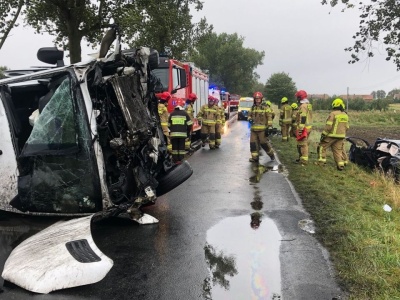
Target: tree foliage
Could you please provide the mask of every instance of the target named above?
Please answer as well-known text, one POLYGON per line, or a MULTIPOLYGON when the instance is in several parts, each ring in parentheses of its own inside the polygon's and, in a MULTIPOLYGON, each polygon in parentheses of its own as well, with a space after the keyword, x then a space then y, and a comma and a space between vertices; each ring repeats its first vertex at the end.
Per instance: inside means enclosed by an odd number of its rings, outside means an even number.
POLYGON ((264 96, 273 103, 280 104, 280 100, 284 97, 287 97, 291 101, 295 100, 294 96, 297 90, 296 86, 292 79, 288 74, 283 72, 277 73, 272 74, 265 85, 264 90, 264 96))
POLYGON ((259 52, 254 49, 243 47, 244 38, 237 35, 237 33, 231 34, 224 33, 218 34, 213 32, 200 38, 196 47, 195 51, 191 53, 190 59, 203 70, 209 70, 211 83, 223 87, 230 92, 243 95, 249 92, 257 81, 259 77, 255 70, 261 64, 264 57, 264 51, 259 52))
POLYGON ((361 56, 373 57, 376 50, 376 45, 384 44, 387 56, 385 60, 394 62, 400 71, 400 6, 398 1, 392 0, 374 0, 370 1, 340 0, 342 1, 334 0, 331 1, 323 0, 322 4, 328 4, 333 7, 340 3, 345 6, 343 10, 351 8, 358 8, 360 12, 360 19, 359 30, 353 37, 354 41, 354 45, 345 49, 351 53, 351 58, 349 63, 353 64, 359 61, 361 56))
POLYGON ((47 33, 55 37, 54 41, 58 46, 70 51, 70 63, 81 62, 81 42, 84 38, 87 43, 95 47, 100 42, 104 29, 113 24, 119 24, 122 29, 126 31, 125 41, 132 43, 132 39, 137 39, 139 43, 145 43, 150 47, 154 42, 157 46, 171 46, 177 53, 181 53, 189 47, 198 33, 209 28, 204 19, 196 26, 192 25, 189 6, 194 5, 197 10, 202 8, 201 0, 139 0, 135 1, 125 0, 101 0, 97 1, 81 0, 29 0, 29 5, 26 5, 28 0, 13 1, 9 0, 3 0, 0 5, 0 20, 2 40, 5 40, 9 32, 16 23, 17 10, 20 6, 21 15, 26 23, 34 28, 37 33, 47 33))
POLYGON ((5 42, 13 27, 18 26, 17 20, 25 3, 25 0, 17 0, 19 1, 11 0, 2 0, 0 3, 0 50, 5 42))
POLYGON ((196 24, 192 24, 192 17, 190 13, 190 5, 194 5, 196 10, 202 9, 202 3, 198 0, 177 1, 175 0, 144 0, 133 2, 130 6, 128 11, 126 11, 120 21, 124 29, 124 33, 130 46, 148 46, 156 49, 162 53, 168 47, 174 58, 184 60, 193 47, 201 36, 212 31, 212 26, 209 26, 205 18, 196 24))

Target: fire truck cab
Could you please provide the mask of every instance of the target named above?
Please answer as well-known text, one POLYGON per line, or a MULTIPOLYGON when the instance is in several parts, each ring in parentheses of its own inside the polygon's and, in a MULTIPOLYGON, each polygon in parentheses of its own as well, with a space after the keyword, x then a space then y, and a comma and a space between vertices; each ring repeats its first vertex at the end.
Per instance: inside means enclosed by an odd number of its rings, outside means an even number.
MULTIPOLYGON (((208 74, 197 67, 191 62, 181 62, 177 60, 166 57, 160 57, 159 67, 153 70, 154 75, 160 79, 155 90, 159 96, 162 92, 166 91, 171 94, 172 98, 168 103, 168 111, 172 112, 177 105, 184 107, 190 93, 194 93, 197 95, 197 99, 194 103, 194 115, 196 116, 202 105, 207 104, 209 84, 209 79, 208 74)), ((201 126, 198 122, 196 117, 193 121, 192 143, 200 139, 200 132, 201 126)))

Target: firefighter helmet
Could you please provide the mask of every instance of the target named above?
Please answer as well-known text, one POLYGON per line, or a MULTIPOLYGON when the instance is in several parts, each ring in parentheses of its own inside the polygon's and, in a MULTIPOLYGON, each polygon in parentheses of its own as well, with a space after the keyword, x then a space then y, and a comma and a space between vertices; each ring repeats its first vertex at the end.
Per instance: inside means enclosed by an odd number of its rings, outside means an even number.
POLYGON ((298 109, 298 105, 296 103, 292 103, 291 105, 292 109, 298 109))
POLYGON ((334 99, 336 100, 333 100, 332 104, 332 108, 344 108, 344 103, 342 99, 338 98, 334 99))
POLYGON ((282 104, 286 102, 288 102, 288 98, 287 97, 283 97, 281 100, 281 102, 282 104))
POLYGON ((268 99, 265 103, 266 105, 271 106, 272 104, 268 99))
POLYGON ((296 92, 295 96, 297 99, 298 100, 302 100, 307 98, 307 94, 306 91, 302 90, 300 90, 296 92))
POLYGON ((168 92, 163 92, 161 95, 160 99, 164 101, 168 101, 167 102, 171 99, 171 94, 168 92))
POLYGON ((263 97, 262 93, 260 92, 255 92, 253 95, 254 100, 255 98, 259 98, 262 99, 263 97))
POLYGON ((193 101, 197 100, 197 95, 194 93, 190 93, 188 97, 189 100, 193 101))

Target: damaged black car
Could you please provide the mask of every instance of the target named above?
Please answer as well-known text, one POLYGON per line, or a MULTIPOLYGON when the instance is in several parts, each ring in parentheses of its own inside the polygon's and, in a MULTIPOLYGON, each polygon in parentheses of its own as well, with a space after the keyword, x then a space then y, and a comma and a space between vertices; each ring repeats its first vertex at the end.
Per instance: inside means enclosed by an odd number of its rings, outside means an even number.
POLYGON ((367 141, 361 138, 355 137, 347 137, 346 139, 351 145, 349 151, 349 160, 354 163, 372 170, 379 170, 390 178, 393 178, 396 182, 400 182, 400 140, 377 138, 375 142, 371 144, 367 141))

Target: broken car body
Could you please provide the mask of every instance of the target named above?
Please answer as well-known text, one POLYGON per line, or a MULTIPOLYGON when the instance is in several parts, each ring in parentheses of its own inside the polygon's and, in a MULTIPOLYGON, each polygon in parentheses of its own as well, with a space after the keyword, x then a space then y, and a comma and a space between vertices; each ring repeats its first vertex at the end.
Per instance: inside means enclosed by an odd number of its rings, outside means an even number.
POLYGON ((396 182, 400 182, 400 140, 386 139, 378 138, 373 144, 369 144, 366 140, 356 137, 347 137, 346 140, 352 144, 349 151, 349 160, 354 163, 372 169, 377 169, 395 180, 396 182))
MULTIPOLYGON (((54 48, 43 48, 38 53, 38 58, 48 63, 58 64, 58 67, 38 69, 21 73, 0 81, 0 167, 0 210, 33 215, 83 216, 94 215, 99 218, 127 214, 140 223, 153 223, 158 221, 141 212, 140 208, 155 203, 156 197, 168 192, 191 176, 192 170, 187 162, 177 165, 173 163, 167 150, 166 143, 160 124, 154 91, 158 81, 150 72, 158 66, 158 52, 144 47, 125 53, 121 52, 118 38, 114 53, 105 57, 118 32, 115 28, 108 32, 102 42, 99 59, 63 67, 61 52, 54 48)), ((7 264, 16 265, 8 260, 2 277, 29 290, 29 284, 22 285, 12 278, 14 270, 7 269, 7 264)), ((45 291, 30 289, 36 292, 47 292, 64 287, 63 283, 57 283, 45 291)), ((79 245, 95 245, 91 238, 79 245)), ((68 287, 94 282, 83 280, 68 287)), ((181 88, 185 87, 186 81, 182 75, 181 88)), ((85 216, 82 227, 89 225, 85 216)), ((85 247, 90 253, 90 247, 85 247)))

